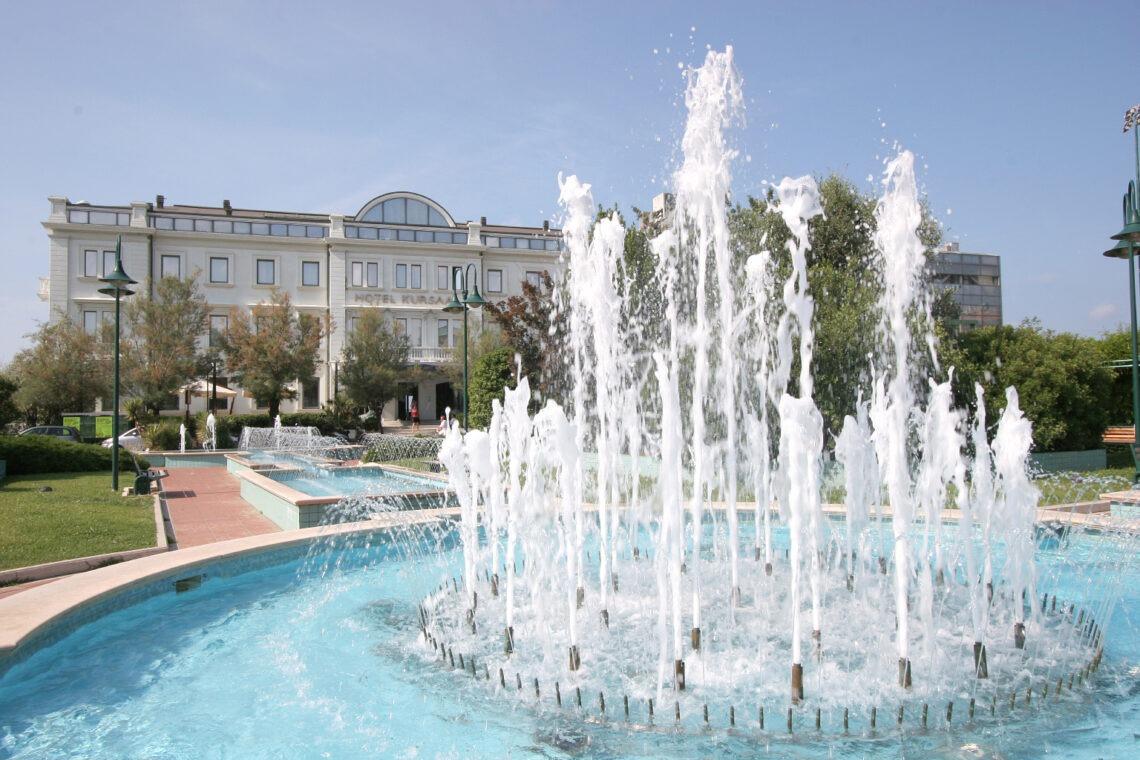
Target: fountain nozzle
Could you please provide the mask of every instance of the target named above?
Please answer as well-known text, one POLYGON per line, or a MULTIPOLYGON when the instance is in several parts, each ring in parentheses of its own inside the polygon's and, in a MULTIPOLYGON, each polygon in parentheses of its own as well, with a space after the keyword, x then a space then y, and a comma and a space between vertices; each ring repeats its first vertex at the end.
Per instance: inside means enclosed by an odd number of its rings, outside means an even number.
POLYGON ((803 664, 793 663, 791 673, 791 699, 793 704, 798 704, 804 699, 803 676, 803 664))
POLYGON ((679 691, 685 691, 685 664, 683 659, 677 659, 674 663, 674 688, 679 691))

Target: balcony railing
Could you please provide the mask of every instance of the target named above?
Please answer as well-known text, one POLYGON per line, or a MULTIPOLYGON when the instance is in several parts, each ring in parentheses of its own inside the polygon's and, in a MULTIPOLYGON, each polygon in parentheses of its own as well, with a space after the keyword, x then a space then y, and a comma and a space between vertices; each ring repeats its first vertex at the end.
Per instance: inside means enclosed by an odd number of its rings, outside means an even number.
POLYGON ((433 347, 413 347, 409 349, 409 360, 413 362, 432 363, 440 363, 449 361, 451 357, 453 349, 448 347, 439 348, 433 347))
POLYGON ((48 301, 50 297, 50 282, 49 277, 43 276, 38 278, 38 289, 37 294, 40 301, 48 301))

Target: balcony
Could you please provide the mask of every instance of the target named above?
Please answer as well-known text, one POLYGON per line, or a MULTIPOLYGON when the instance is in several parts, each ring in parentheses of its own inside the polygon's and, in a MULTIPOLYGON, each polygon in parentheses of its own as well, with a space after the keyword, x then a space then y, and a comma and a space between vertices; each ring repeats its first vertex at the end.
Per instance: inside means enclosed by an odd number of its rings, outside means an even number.
POLYGON ((441 348, 431 347, 413 347, 409 349, 409 361, 417 363, 430 363, 434 364, 445 363, 451 359, 453 349, 448 347, 441 348))
POLYGON ((50 297, 50 282, 49 277, 45 276, 38 277, 38 289, 37 294, 40 301, 48 301, 50 297))

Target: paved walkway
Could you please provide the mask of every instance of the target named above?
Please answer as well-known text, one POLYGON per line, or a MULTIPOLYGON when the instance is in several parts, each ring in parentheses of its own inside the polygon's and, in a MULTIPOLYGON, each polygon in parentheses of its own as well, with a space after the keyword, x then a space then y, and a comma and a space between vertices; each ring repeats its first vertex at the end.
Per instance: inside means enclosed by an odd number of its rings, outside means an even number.
POLYGON ((240 496, 239 481, 222 467, 205 467, 201 468, 170 468, 168 477, 160 481, 170 521, 173 527, 178 547, 181 548, 279 531, 278 526, 244 501, 240 496))

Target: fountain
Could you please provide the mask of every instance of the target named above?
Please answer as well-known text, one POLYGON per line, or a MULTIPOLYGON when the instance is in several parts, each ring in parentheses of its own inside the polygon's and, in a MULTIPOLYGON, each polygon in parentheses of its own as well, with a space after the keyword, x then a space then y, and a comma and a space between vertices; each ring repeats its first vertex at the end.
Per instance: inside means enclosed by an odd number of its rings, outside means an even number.
POLYGON ((621 219, 597 215, 590 185, 574 176, 559 178, 569 276, 556 290, 570 389, 566 405, 537 401, 525 376, 493 406, 490 427, 465 433, 454 424, 433 441, 371 434, 363 440, 382 460, 434 458, 444 463, 456 507, 378 499, 375 478, 358 490, 341 489, 362 449, 302 428, 247 428, 227 464, 282 476, 276 487, 313 480, 304 500, 336 499, 326 519, 370 521, 286 531, 155 555, 65 578, 0 599, 0 637, 27 634, 0 654, 0 755, 7 757, 296 756, 299 748, 327 757, 624 757, 946 755, 1097 757, 1134 754, 1140 631, 1136 526, 1114 517, 1058 512, 1038 523, 1036 480, 1026 476, 1031 430, 1014 388, 991 417, 979 386, 973 411, 955 408, 953 368, 941 366, 919 277, 924 261, 913 156, 902 150, 885 162, 876 217, 878 346, 838 431, 825 430, 818 405, 831 391, 815 378, 813 228, 829 211, 811 177, 788 178, 772 186, 772 203, 790 234, 786 244, 742 245, 729 222, 733 129, 744 101, 729 49, 689 72, 682 160, 673 179, 677 209, 651 244, 659 302, 640 306, 631 298, 621 219))
POLYGON ((743 96, 729 47, 689 73, 682 163, 675 174, 676 218, 652 243, 662 295, 663 324, 653 341, 631 313, 621 267, 625 229, 615 215, 596 220, 591 186, 572 176, 560 179, 568 262, 565 301, 571 391, 566 410, 551 401, 529 416, 532 399, 525 377, 496 404, 488 431, 449 430, 439 455, 461 508, 462 576, 422 600, 421 641, 428 658, 444 643, 498 672, 551 687, 643 704, 672 705, 675 717, 768 707, 788 707, 789 728, 795 715, 842 711, 845 718, 902 702, 920 705, 924 725, 930 704, 952 706, 966 692, 973 701, 1030 689, 1098 662, 1102 641, 1065 615, 1049 614, 1037 604, 1033 537, 1037 494, 1025 471, 1032 435, 1012 387, 992 442, 987 436, 983 396, 972 421, 952 404, 953 370, 939 366, 927 296, 919 286, 925 259, 913 155, 903 150, 885 164, 874 241, 882 280, 878 351, 867 366, 871 379, 835 440, 834 455, 843 468, 845 521, 837 523, 821 501, 824 424, 814 399, 811 273, 807 265, 813 218, 826 212, 812 177, 786 178, 773 187, 776 207, 789 231, 787 276, 779 283, 774 250, 749 256, 740 274, 726 208, 733 156, 727 132, 740 117, 743 96), (919 377, 917 351, 927 352, 938 378, 919 377), (641 462, 659 462, 659 476, 643 482, 641 462))

